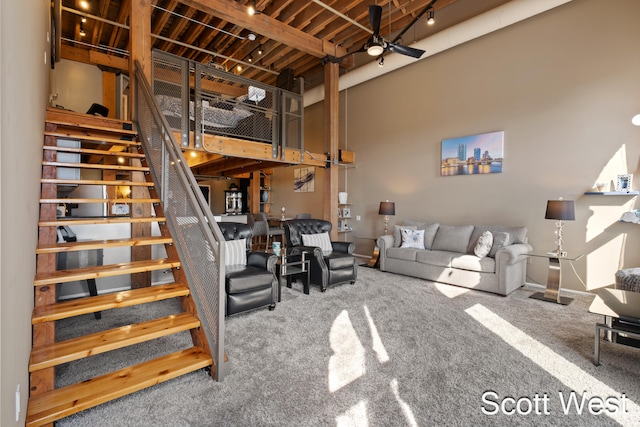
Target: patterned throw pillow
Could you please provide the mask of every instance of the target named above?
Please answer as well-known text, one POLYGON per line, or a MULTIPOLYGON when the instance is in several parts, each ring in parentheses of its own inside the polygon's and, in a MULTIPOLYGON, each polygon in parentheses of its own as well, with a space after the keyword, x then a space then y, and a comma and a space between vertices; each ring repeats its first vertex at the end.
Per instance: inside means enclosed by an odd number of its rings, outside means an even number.
POLYGON ((333 249, 328 232, 312 234, 301 234, 302 240, 304 246, 318 247, 322 250, 324 254, 331 253, 333 249))
POLYGON ((480 236, 477 241, 474 251, 475 255, 479 257, 479 258, 483 258, 487 256, 490 252, 492 248, 493 242, 493 234, 489 231, 484 231, 480 236))
POLYGON ((394 225, 394 230, 393 234, 394 238, 393 241, 393 247, 400 247, 401 243, 402 243, 401 230, 403 229, 416 230, 417 228, 416 226, 412 225, 405 225, 401 226, 397 225, 394 225))
POLYGON ((225 241, 226 254, 225 259, 225 266, 236 265, 246 265, 247 261, 247 257, 246 253, 247 249, 246 239, 241 239, 237 240, 225 241))
POLYGON ((501 248, 510 244, 510 234, 506 232, 493 232, 493 244, 489 253, 488 257, 495 257, 496 252, 501 248))
POLYGON ((419 230, 401 229, 401 233, 402 241, 401 248, 411 248, 424 249, 424 236, 425 230, 419 230))

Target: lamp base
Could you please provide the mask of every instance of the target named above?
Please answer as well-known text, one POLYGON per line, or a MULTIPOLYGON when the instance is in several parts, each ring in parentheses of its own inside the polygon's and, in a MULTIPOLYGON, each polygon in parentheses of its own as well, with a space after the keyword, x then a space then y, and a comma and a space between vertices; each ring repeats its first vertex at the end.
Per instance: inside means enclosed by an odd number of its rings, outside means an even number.
POLYGON ((568 305, 574 300, 571 298, 559 296, 558 299, 545 297, 545 293, 541 292, 536 292, 538 293, 531 294, 529 298, 564 305, 568 305))

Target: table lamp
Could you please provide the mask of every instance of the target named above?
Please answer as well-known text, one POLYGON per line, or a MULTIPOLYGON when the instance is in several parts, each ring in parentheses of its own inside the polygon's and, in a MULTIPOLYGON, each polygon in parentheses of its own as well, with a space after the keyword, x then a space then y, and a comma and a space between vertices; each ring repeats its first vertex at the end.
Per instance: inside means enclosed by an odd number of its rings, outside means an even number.
POLYGON ((565 220, 575 220, 574 200, 564 200, 561 198, 558 200, 549 200, 547 204, 545 219, 552 219, 556 220, 556 226, 557 248, 554 252, 559 258, 568 255, 562 248, 562 231, 565 220))
POLYGON ((390 202, 387 200, 383 202, 380 202, 379 210, 379 214, 381 215, 385 215, 385 225, 384 234, 387 235, 388 233, 388 228, 389 216, 395 215, 395 204, 394 202, 390 202))

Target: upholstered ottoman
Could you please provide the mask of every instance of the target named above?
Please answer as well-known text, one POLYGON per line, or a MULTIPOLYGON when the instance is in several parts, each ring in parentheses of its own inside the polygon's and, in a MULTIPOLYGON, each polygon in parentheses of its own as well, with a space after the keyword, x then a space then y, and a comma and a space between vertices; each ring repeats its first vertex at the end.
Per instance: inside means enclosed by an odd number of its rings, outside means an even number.
POLYGON ((640 292, 640 268, 630 268, 617 271, 615 275, 615 281, 616 289, 619 289, 629 291, 640 292))

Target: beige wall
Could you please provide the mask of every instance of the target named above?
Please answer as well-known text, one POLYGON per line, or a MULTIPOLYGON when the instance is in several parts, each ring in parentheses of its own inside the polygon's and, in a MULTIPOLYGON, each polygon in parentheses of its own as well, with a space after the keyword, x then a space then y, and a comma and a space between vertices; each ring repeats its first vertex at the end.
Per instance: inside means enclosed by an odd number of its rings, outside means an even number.
POLYGON ((102 84, 103 82, 102 71, 96 66, 91 65, 69 60, 62 59, 51 73, 50 93, 56 96, 56 100, 52 102, 52 106, 58 105, 67 109, 78 112, 86 112, 93 103, 103 104, 103 97, 102 84))
MULTIPOLYGON (((640 150, 640 128, 631 125, 630 118, 640 112, 640 55, 637 49, 640 32, 636 19, 640 14, 640 1, 618 0, 615 8, 604 8, 598 0, 575 0, 570 3, 342 92, 342 120, 347 123, 346 138, 339 143, 356 152, 357 168, 347 170, 347 187, 353 215, 362 215, 362 222, 351 222, 358 253, 371 253, 371 243, 356 237, 383 233, 383 218, 377 214, 379 202, 388 199, 396 202, 396 216, 391 219, 392 224, 407 219, 435 221, 448 224, 499 224, 528 226, 530 242, 538 252, 555 249, 555 222, 544 219, 547 200, 562 197, 576 201, 576 220, 565 225, 565 250, 586 256, 573 264, 588 290, 612 283, 617 268, 640 266, 640 226, 617 222, 623 212, 640 207, 637 197, 583 196, 596 182, 613 180, 618 173, 638 173, 640 150), (502 174, 440 177, 440 143, 444 139, 500 130, 505 132, 505 162, 502 174)), ((305 146, 312 151, 322 152, 322 105, 315 104, 305 110, 305 146)), ((547 283, 547 264, 544 259, 533 259, 528 270, 528 282, 547 283)), ((562 275, 563 287, 586 290, 567 263, 562 275)), ((296 207, 303 204, 299 194, 291 194, 277 202, 296 207)), ((277 171, 285 182, 289 180, 290 171, 277 171)))
POLYGON ((24 425, 29 386, 28 379, 28 364, 31 347, 31 313, 33 306, 33 280, 35 273, 35 250, 37 243, 37 228, 40 186, 42 149, 45 107, 47 102, 49 61, 44 59, 49 51, 46 32, 48 27, 50 2, 43 0, 5 1, 0 2, 0 385, 0 426, 24 425), (15 422, 16 390, 20 386, 20 422, 15 422))

